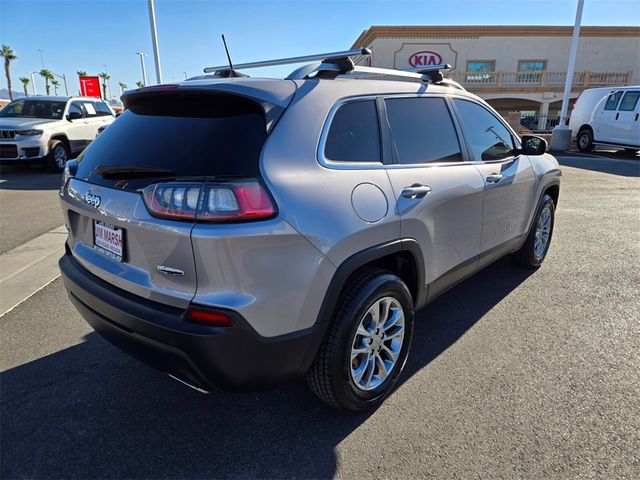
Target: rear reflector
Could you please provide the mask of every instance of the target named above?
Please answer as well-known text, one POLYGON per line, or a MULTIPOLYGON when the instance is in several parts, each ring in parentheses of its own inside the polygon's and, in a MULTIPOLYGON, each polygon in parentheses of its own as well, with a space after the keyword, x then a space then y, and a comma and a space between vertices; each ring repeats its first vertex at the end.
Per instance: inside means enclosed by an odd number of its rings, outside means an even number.
POLYGON ((226 315, 221 313, 195 309, 190 308, 187 312, 187 319, 196 322, 219 326, 229 326, 233 325, 233 321, 230 317, 226 315))
POLYGON ((147 208, 152 215, 165 218, 185 220, 195 220, 207 222, 225 222, 242 221, 269 218, 275 216, 275 208, 265 188, 256 179, 249 180, 222 182, 171 182, 154 184, 147 187, 142 191, 147 208))

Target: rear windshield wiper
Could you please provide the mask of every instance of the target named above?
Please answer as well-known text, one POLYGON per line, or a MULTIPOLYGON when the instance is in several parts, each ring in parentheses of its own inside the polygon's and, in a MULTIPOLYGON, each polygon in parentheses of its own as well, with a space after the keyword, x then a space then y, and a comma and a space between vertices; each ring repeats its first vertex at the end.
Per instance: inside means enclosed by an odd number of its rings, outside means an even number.
POLYGON ((104 165, 96 168, 95 172, 106 179, 136 178, 140 178, 152 176, 176 176, 175 172, 165 169, 132 166, 112 165, 104 165))

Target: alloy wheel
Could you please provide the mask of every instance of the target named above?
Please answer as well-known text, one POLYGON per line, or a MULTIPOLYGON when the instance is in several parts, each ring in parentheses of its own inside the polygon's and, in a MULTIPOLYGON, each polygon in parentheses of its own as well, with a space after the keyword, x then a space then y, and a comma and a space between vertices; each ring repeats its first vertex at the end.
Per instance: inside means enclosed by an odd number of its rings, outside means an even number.
POLYGON ((399 301, 392 297, 383 297, 375 302, 367 311, 359 323, 352 345, 350 355, 350 365, 351 377, 356 387, 362 390, 369 391, 379 387, 389 376, 396 365, 403 345, 405 328, 405 318, 403 309, 399 301))
POLYGON ((538 261, 542 260, 546 254, 549 245, 549 241, 551 233, 551 221, 552 217, 551 213, 551 209, 549 205, 545 205, 538 218, 535 232, 534 251, 535 256, 538 261))

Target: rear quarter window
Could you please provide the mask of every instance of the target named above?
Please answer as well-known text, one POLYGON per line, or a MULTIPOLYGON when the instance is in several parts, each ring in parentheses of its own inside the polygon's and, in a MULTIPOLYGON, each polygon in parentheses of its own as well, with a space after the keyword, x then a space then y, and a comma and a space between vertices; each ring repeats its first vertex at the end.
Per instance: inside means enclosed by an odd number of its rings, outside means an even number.
POLYGON ((381 162, 380 136, 377 109, 374 100, 351 101, 340 106, 333 117, 327 136, 324 151, 325 159, 341 162, 381 162))

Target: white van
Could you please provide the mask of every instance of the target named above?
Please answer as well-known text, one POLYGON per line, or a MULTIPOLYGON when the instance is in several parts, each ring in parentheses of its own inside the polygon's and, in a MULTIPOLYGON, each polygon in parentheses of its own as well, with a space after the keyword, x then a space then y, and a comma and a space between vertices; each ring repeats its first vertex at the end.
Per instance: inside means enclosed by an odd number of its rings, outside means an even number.
POLYGON ((608 146, 635 152, 640 151, 640 86, 629 86, 627 87, 611 87, 587 89, 581 93, 571 114, 569 125, 572 131, 572 136, 576 141, 578 149, 585 152, 591 151, 597 145, 608 146))

